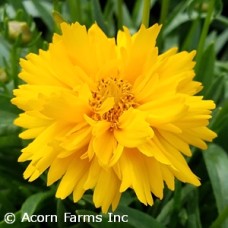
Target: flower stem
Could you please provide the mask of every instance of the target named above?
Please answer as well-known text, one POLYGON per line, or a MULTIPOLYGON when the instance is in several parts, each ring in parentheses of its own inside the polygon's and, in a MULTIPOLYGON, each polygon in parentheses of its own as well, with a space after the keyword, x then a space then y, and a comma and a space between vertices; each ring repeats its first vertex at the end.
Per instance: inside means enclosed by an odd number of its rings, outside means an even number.
POLYGON ((206 38, 209 28, 211 21, 211 19, 214 7, 215 1, 216 0, 210 0, 209 7, 205 21, 203 27, 202 32, 200 38, 200 39, 197 50, 196 63, 196 75, 201 61, 204 49, 206 38))
POLYGON ((81 0, 67 0, 68 6, 69 4, 70 16, 72 21, 76 21, 81 22, 82 17, 81 12, 81 0))
POLYGON ((123 12, 122 7, 123 1, 122 0, 118 0, 117 4, 118 8, 118 29, 121 29, 123 25, 123 12))
POLYGON ((144 24, 147 29, 149 25, 150 6, 150 0, 144 0, 143 13, 142 20, 142 24, 144 24))
POLYGON ((19 68, 18 64, 19 60, 18 53, 18 48, 16 44, 14 45, 13 46, 11 50, 10 57, 10 59, 12 67, 11 72, 11 76, 13 80, 14 88, 17 88, 18 86, 18 80, 19 82, 18 76, 19 68))
POLYGON ((168 0, 162 0, 161 11, 160 18, 160 22, 159 20, 160 24, 164 24, 168 13, 169 7, 169 5, 170 1, 168 0))

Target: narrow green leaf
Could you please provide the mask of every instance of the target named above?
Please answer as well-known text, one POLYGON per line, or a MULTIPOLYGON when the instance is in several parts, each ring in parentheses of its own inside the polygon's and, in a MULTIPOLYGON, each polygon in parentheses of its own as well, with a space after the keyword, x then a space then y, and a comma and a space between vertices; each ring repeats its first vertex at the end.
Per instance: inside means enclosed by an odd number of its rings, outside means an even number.
MULTIPOLYGON (((135 32, 135 28, 133 23, 131 15, 128 8, 124 2, 123 3, 122 7, 123 15, 123 25, 128 27, 129 29, 133 29, 132 33, 133 32, 135 32)), ((113 5, 116 17, 118 17, 118 8, 117 1, 113 0, 113 4, 115 5, 113 5)))
POLYGON ((82 9, 81 2, 83 1, 79 0, 68 0, 66 1, 69 7, 69 12, 71 21, 75 22, 74 21, 82 22, 82 9))
POLYGON ((105 33, 108 34, 109 31, 106 25, 104 20, 103 15, 100 4, 98 0, 93 0, 92 3, 94 16, 95 20, 105 33))
POLYGON ((58 199, 57 202, 57 213, 56 213, 58 220, 58 225, 56 225, 60 228, 64 227, 65 224, 64 219, 64 214, 66 211, 66 209, 65 208, 62 200, 58 199))
POLYGON ((228 26, 228 18, 222 15, 219 15, 214 19, 219 22, 226 27, 228 26))
POLYGON ((0 66, 2 66, 4 61, 3 62, 3 58, 7 59, 9 58, 10 48, 9 43, 7 43, 5 39, 1 36, 1 33, 0 35, 0 66))
POLYGON ((22 1, 8 0, 9 3, 11 3, 9 4, 13 6, 15 10, 22 9, 24 10, 24 6, 22 2, 22 1))
POLYGON ((114 6, 113 0, 110 0, 106 1, 106 4, 104 10, 103 16, 105 20, 106 22, 106 20, 110 20, 112 18, 114 10, 113 8, 114 6))
POLYGON ((190 29, 188 31, 187 35, 185 35, 183 43, 181 49, 182 50, 186 51, 186 50, 190 51, 197 48, 197 46, 200 35, 201 30, 200 19, 198 16, 191 24, 190 29))
MULTIPOLYGON (((157 215, 156 220, 164 225, 168 225, 170 221, 170 218, 175 207, 174 202, 175 202, 173 198, 167 202, 162 209, 162 210, 158 216, 157 215)), ((186 186, 182 188, 181 193, 181 205, 183 205, 188 199, 188 195, 197 187, 195 187, 191 185, 186 185, 186 186)))
POLYGON ((217 0, 215 1, 214 10, 214 17, 221 14, 223 7, 223 1, 221 0, 217 0))
MULTIPOLYGON (((223 211, 228 205, 228 181, 227 183, 228 177, 228 158, 227 154, 223 149, 218 146, 214 144, 211 144, 207 150, 203 154, 207 169, 211 182, 219 214, 221 214, 223 211)), ((228 217, 225 222, 223 228, 228 227, 228 217)))
POLYGON ((197 76, 196 74, 195 80, 199 81, 203 83, 204 88, 203 92, 205 93, 207 90, 211 85, 214 75, 215 56, 215 54, 214 43, 211 43, 204 52, 202 58, 198 67, 197 76))
POLYGON ((174 30, 182 24, 190 20, 194 19, 198 17, 198 15, 195 11, 191 16, 191 18, 190 18, 188 13, 184 12, 192 0, 185 0, 187 1, 182 1, 178 2, 178 3, 175 8, 171 11, 169 16, 167 19, 165 27, 163 29, 163 36, 165 37, 174 30))
POLYGON ((27 12, 32 15, 35 16, 41 17, 41 18, 44 22, 50 31, 53 31, 54 27, 54 20, 53 20, 51 12, 52 12, 52 6, 49 2, 45 1, 42 1, 33 0, 29 1, 24 1, 23 3, 27 12))
POLYGON ((120 202, 120 203, 118 204, 127 206, 130 205, 132 202, 133 204, 133 201, 137 200, 136 196, 132 196, 132 194, 131 194, 127 191, 123 193, 121 197, 120 202))
POLYGON ((17 147, 21 144, 21 140, 19 139, 17 135, 9 135, 5 136, 0 136, 0 148, 4 148, 8 147, 10 149, 12 147, 17 147))
POLYGON ((132 13, 132 20, 135 26, 139 26, 140 25, 142 21, 143 5, 143 1, 141 0, 136 0, 134 6, 132 13))
POLYGON ((186 227, 191 228, 200 228, 202 227, 200 219, 199 203, 198 196, 198 190, 194 189, 189 195, 188 197, 187 206, 187 213, 188 217, 187 222, 188 226, 186 227))
POLYGON ((215 44, 215 49, 217 55, 224 47, 228 41, 228 29, 225 30, 218 36, 215 44))
POLYGON ((196 63, 195 69, 197 76, 199 72, 199 67, 200 67, 203 60, 203 56, 206 42, 207 35, 209 30, 209 27, 212 21, 212 16, 214 11, 215 1, 216 0, 210 0, 208 4, 208 9, 206 15, 206 16, 201 33, 200 40, 199 38, 199 43, 197 48, 196 63))
POLYGON ((16 133, 17 133, 18 129, 19 128, 15 126, 14 124, 13 126, 13 121, 16 117, 17 116, 13 113, 5 111, 2 111, 0 108, 0 136, 4 135, 4 136, 9 134, 16 133))
POLYGON ((224 94, 225 83, 224 76, 222 75, 217 77, 216 77, 211 84, 207 89, 207 91, 205 93, 204 98, 207 99, 211 99, 215 101, 216 103, 223 98, 224 94))
POLYGON ((164 227, 161 223, 151 216, 138 210, 126 206, 122 206, 121 204, 116 212, 116 214, 123 215, 127 215, 128 217, 128 223, 134 227, 136 228, 140 227, 141 228, 146 228, 150 227, 157 228, 164 228, 164 227))
POLYGON ((222 211, 224 212, 221 212, 217 219, 214 221, 210 228, 214 228, 221 227, 225 220, 227 220, 228 216, 228 206, 222 211))
MULTIPOLYGON (((211 128, 215 131, 219 133, 228 126, 228 100, 225 100, 222 107, 218 107, 218 110, 216 114, 214 119, 212 120, 211 124, 211 128)), ((221 138, 221 135, 220 136, 221 138)))
POLYGON ((53 192, 51 191, 47 191, 49 192, 43 192, 37 193, 33 195, 26 199, 26 200, 23 204, 21 208, 21 212, 22 214, 27 213, 28 213, 29 216, 33 215, 33 214, 37 209, 40 204, 45 200, 52 195, 53 195, 53 192))
POLYGON ((130 13, 126 5, 127 4, 123 4, 123 25, 124 25, 130 28, 131 29, 135 28, 134 27, 130 13))

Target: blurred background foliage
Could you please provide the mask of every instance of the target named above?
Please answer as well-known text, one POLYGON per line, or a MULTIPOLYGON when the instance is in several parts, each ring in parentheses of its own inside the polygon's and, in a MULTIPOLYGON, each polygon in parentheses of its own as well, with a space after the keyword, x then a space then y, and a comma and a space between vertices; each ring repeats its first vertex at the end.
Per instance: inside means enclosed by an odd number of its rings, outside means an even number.
POLYGON ((228 0, 145 0, 49 0, 0 0, 0 222, 0 228, 7 226, 3 219, 5 213, 12 212, 16 213, 17 221, 12 227, 59 227, 148 227, 187 227, 191 228, 210 227, 215 228, 219 227, 228 228, 228 74, 228 0), (157 44, 161 53, 171 47, 176 46, 181 50, 197 50, 197 63, 195 68, 196 74, 195 80, 203 82, 204 88, 201 94, 207 99, 212 99, 216 102, 217 106, 210 124, 211 128, 218 133, 218 137, 209 146, 207 151, 202 152, 198 149, 192 148, 194 154, 188 161, 192 170, 201 178, 202 184, 199 188, 177 182, 175 193, 165 189, 164 197, 161 201, 157 199, 153 207, 147 207, 139 203, 132 191, 126 191, 115 214, 128 214, 129 223, 108 223, 105 215, 102 223, 64 223, 62 219, 64 212, 69 212, 79 214, 99 214, 100 210, 94 208, 90 191, 75 205, 70 198, 62 201, 54 198, 56 186, 46 187, 45 175, 32 183, 23 180, 22 174, 27 164, 21 164, 17 163, 20 151, 27 143, 18 138, 19 128, 13 125, 13 121, 19 112, 10 102, 12 95, 12 90, 22 83, 17 76, 20 70, 19 63, 19 58, 23 57, 30 52, 37 53, 40 48, 47 49, 48 45, 52 38, 53 32, 60 32, 57 23, 63 19, 69 22, 78 22, 88 27, 96 21, 108 36, 115 36, 117 32, 123 25, 129 27, 133 34, 137 30, 142 22, 144 7, 144 2, 148 2, 150 10, 149 25, 156 23, 163 24, 162 30, 158 38, 157 44), (20 223, 19 218, 25 211, 29 214, 58 214, 58 223, 38 224, 20 223))

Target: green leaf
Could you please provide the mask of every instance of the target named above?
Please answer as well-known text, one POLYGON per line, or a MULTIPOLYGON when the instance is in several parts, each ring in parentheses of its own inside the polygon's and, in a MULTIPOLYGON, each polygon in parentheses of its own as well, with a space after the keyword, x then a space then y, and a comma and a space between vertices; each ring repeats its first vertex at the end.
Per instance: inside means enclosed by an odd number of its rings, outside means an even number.
POLYGON ((64 225, 64 214, 66 211, 66 209, 65 208, 62 200, 58 199, 57 202, 57 211, 56 215, 57 213, 58 223, 58 227, 60 228, 64 227, 65 223, 64 225))
POLYGON ((217 103, 223 98, 224 94, 225 83, 224 76, 222 75, 217 77, 216 77, 208 88, 204 95, 204 99, 211 99, 215 101, 215 103, 217 103))
POLYGON ((220 146, 225 150, 228 151, 227 135, 228 129, 228 112, 225 113, 225 109, 226 111, 228 107, 228 101, 227 99, 226 103, 223 108, 219 108, 212 123, 211 128, 216 132, 217 132, 219 137, 218 137, 213 141, 220 146))
POLYGON ((92 3, 93 7, 93 11, 95 19, 95 20, 103 31, 107 34, 109 33, 107 32, 109 32, 107 27, 104 21, 103 15, 100 4, 98 0, 93 0, 92 3))
POLYGON ((49 192, 43 192, 37 193, 27 198, 26 200, 23 204, 21 208, 21 214, 28 213, 29 216, 33 215, 33 214, 37 209, 40 204, 45 200, 54 194, 53 193, 52 191, 47 191, 49 192))
POLYGON ((189 26, 189 29, 187 34, 184 34, 183 43, 181 49, 182 50, 186 51, 186 50, 190 51, 194 49, 196 49, 198 44, 201 31, 201 29, 200 18, 196 18, 191 24, 191 26, 189 26))
POLYGON ((79 23, 82 22, 82 10, 81 1, 79 0, 80 1, 76 0, 66 0, 66 2, 69 8, 69 12, 71 21, 78 21, 79 23))
MULTIPOLYGON (((134 34, 136 28, 135 27, 133 23, 132 18, 128 9, 128 8, 124 2, 123 0, 122 10, 123 18, 123 26, 127 26, 134 34)), ((113 5, 116 17, 118 17, 118 6, 117 1, 115 1, 113 0, 114 6, 113 5)))
POLYGON ((21 140, 19 139, 17 135, 9 135, 5 136, 0 136, 0 148, 11 147, 16 147, 20 145, 21 144, 21 140))
POLYGON ((228 26, 228 18, 222 15, 218 15, 215 19, 217 19, 215 20, 219 22, 226 27, 228 26))
MULTIPOLYGON (((167 202, 163 207, 160 213, 157 217, 156 220, 161 223, 165 225, 171 224, 169 223, 172 222, 170 218, 176 206, 175 207, 175 202, 173 197, 172 199, 167 202)), ((189 194, 197 188, 191 185, 187 185, 181 189, 181 201, 180 199, 181 205, 179 205, 179 208, 182 207, 183 203, 184 205, 186 201, 187 202, 189 194)))
POLYGON ((188 1, 183 1, 177 2, 180 4, 177 4, 175 8, 170 12, 170 16, 167 18, 165 26, 163 29, 163 34, 165 38, 170 32, 171 32, 181 25, 182 24, 198 17, 198 14, 195 12, 192 13, 191 18, 187 12, 184 12, 192 0, 186 0, 188 1))
POLYGON ((50 31, 53 31, 54 27, 54 20, 53 20, 51 12, 52 12, 52 6, 49 2, 45 1, 41 0, 43 1, 30 0, 32 1, 24 1, 23 3, 27 12, 33 16, 36 17, 41 17, 41 18, 46 25, 50 31))
POLYGON ((123 193, 121 197, 120 202, 120 203, 118 204, 127 206, 129 205, 135 201, 136 200, 137 200, 136 196, 132 196, 132 194, 131 194, 127 191, 123 193))
POLYGON ((198 190, 194 189, 189 195, 188 197, 187 206, 187 213, 188 217, 187 220, 188 228, 200 228, 202 227, 200 219, 199 203, 198 196, 198 190))
POLYGON ((224 47, 228 41, 228 29, 225 29, 217 38, 215 46, 216 54, 218 54, 224 47))
POLYGON ((1 33, 0 36, 0 66, 2 66, 4 62, 3 59, 8 59, 9 57, 10 48, 9 43, 7 43, 5 39, 1 36, 1 33))
MULTIPOLYGON (((227 183, 228 177, 228 158, 227 154, 223 149, 216 145, 215 144, 211 144, 207 150, 203 154, 207 169, 211 182, 219 214, 221 214, 228 204, 228 181, 227 183)), ((225 222, 223 228, 228 227, 228 217, 225 222)))
POLYGON ((19 128, 17 126, 13 125, 13 122, 14 120, 17 116, 16 112, 18 111, 10 102, 10 97, 4 96, 4 94, 0 94, 0 147, 2 148, 4 147, 17 145, 21 142, 20 141, 18 137, 19 128))
POLYGON ((142 21, 143 5, 144 1, 138 0, 136 0, 134 6, 132 14, 132 18, 134 25, 138 26, 139 25, 140 25, 142 21))
POLYGON ((128 217, 128 223, 134 227, 136 228, 140 227, 141 228, 146 228, 150 227, 157 228, 164 228, 164 227, 161 223, 151 216, 138 210, 125 206, 121 206, 123 205, 119 206, 117 212, 116 210, 116 214, 123 215, 127 215, 128 217))
POLYGON ((223 1, 221 0, 217 0, 215 1, 214 10, 214 17, 218 15, 222 12, 223 6, 223 1))
POLYGON ((9 3, 11 3, 9 4, 13 6, 15 10, 22 9, 24 9, 24 7, 22 3, 22 1, 8 0, 9 3))
POLYGON ((195 80, 202 82, 202 83, 204 87, 203 92, 204 94, 211 85, 214 75, 215 58, 215 54, 214 43, 211 43, 204 52, 201 60, 197 63, 198 65, 197 76, 196 74, 195 80))
POLYGON ((5 111, 0 110, 0 135, 4 135, 13 133, 17 132, 18 128, 14 125, 13 126, 13 121, 16 117, 17 116, 13 113, 5 111))
POLYGON ((228 215, 228 206, 222 211, 224 212, 221 212, 217 219, 214 221, 210 228, 216 228, 221 226, 226 219, 227 221, 228 215))

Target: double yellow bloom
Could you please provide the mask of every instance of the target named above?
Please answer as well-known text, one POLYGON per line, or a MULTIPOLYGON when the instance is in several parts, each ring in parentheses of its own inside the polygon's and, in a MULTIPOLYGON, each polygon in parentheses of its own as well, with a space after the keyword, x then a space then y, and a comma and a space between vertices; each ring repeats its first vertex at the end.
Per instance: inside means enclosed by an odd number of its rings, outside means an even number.
POLYGON ((132 36, 127 28, 117 33, 117 38, 108 38, 95 23, 87 32, 85 27, 77 23, 71 24, 61 23, 62 35, 55 34, 47 51, 40 50, 38 54, 29 54, 26 58, 21 60, 22 71, 19 76, 26 83, 14 91, 15 96, 12 100, 13 104, 25 111, 15 120, 15 124, 27 129, 19 135, 24 139, 35 139, 23 150, 19 162, 31 161, 23 176, 31 182, 39 177, 48 168, 47 184, 50 185, 60 179, 56 197, 63 199, 72 193, 75 203, 81 198, 86 190, 93 189, 93 200, 96 207, 102 207, 102 211, 106 213, 111 204, 113 211, 117 206, 122 192, 132 187, 141 203, 152 205, 153 201, 152 194, 161 199, 163 195, 164 182, 170 190, 174 190, 174 178, 196 185, 200 185, 198 178, 191 172, 182 154, 191 156, 190 144, 203 149, 207 148, 205 141, 211 141, 217 135, 206 127, 211 116, 211 110, 215 108, 213 101, 206 101, 200 96, 195 96, 202 88, 201 83, 193 81, 194 75, 193 68, 195 64, 193 60, 196 51, 177 53, 176 47, 160 55, 156 46, 156 39, 161 26, 155 25, 147 29, 143 26, 132 36))

